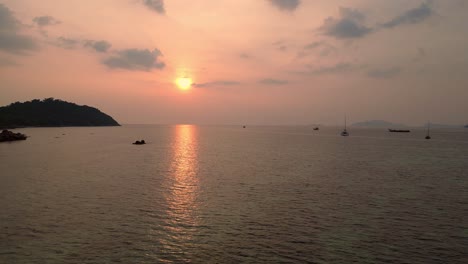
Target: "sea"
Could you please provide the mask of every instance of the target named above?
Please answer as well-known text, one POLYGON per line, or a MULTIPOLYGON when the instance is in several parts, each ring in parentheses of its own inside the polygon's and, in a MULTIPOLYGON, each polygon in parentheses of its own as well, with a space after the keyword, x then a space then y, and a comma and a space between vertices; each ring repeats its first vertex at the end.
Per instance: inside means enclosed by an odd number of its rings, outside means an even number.
POLYGON ((411 133, 390 133, 385 129, 349 128, 350 137, 340 137, 341 127, 321 127, 319 132, 308 126, 246 126, 146 125, 125 125, 120 127, 24 128, 13 130, 30 136, 27 140, 0 144, 0 263, 337 263, 468 263, 468 129, 431 129, 431 140, 424 140, 426 129, 412 129, 411 133), (147 145, 133 145, 134 140, 146 140, 147 145))

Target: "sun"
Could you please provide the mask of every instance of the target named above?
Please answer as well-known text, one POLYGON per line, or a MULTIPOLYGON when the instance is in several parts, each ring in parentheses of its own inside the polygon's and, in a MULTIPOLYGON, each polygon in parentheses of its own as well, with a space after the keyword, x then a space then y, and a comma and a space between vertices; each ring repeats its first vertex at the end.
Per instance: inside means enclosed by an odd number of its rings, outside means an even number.
POLYGON ((178 89, 185 90, 189 90, 191 88, 192 84, 192 79, 187 77, 181 77, 176 79, 176 85, 180 88, 178 89))

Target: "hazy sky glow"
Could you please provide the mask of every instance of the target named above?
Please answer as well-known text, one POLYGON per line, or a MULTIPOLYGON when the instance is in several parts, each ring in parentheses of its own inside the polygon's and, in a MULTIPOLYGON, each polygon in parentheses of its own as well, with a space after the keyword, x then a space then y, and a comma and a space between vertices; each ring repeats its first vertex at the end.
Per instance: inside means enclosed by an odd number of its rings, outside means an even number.
POLYGON ((462 124, 468 121, 468 1, 462 0, 254 0, 98 0, 0 0, 0 105, 40 98, 53 97, 78 103, 96 106, 122 123, 155 123, 236 124, 341 124, 344 113, 350 117, 350 122, 374 119, 410 124, 421 124, 429 120, 435 123, 462 124), (176 85, 176 78, 192 78, 192 89, 182 92, 176 85))

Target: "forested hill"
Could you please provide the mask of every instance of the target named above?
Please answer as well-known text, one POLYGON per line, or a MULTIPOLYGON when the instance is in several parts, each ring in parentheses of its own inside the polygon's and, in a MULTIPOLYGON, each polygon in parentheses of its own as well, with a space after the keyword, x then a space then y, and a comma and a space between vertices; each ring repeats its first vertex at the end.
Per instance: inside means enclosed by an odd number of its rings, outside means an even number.
POLYGON ((23 102, 16 102, 4 107, 0 107, 0 128, 29 127, 35 127, 76 126, 119 126, 119 124, 110 116, 95 108, 86 105, 82 106, 72 103, 52 98, 48 98, 43 100, 36 99, 31 101, 23 102))

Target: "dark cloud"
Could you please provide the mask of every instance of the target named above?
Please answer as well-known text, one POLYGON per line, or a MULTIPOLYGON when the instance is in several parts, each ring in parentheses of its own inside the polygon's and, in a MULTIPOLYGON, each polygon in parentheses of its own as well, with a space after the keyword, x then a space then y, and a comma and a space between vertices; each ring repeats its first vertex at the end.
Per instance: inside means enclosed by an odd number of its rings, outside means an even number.
POLYGON ((370 77, 374 78, 385 79, 392 78, 400 74, 402 70, 400 67, 389 67, 391 68, 386 68, 374 69, 367 72, 367 75, 370 77))
POLYGON ((415 8, 408 10, 402 14, 383 24, 382 25, 383 27, 388 28, 393 28, 400 25, 407 24, 415 24, 423 21, 430 17, 434 12, 429 1, 423 3, 419 6, 415 8))
POLYGON ((271 85, 284 85, 289 83, 289 81, 285 80, 275 79, 271 78, 267 78, 259 81, 260 84, 271 85))
POLYGON ((76 48, 80 44, 80 40, 78 39, 69 38, 63 37, 58 37, 56 42, 55 45, 62 48, 68 49, 72 49, 76 48))
POLYGON ((298 8, 298 7, 301 3, 301 1, 299 0, 269 0, 269 2, 281 10, 286 11, 293 11, 298 8))
POLYGON ((95 50, 96 52, 105 53, 110 49, 112 45, 108 42, 104 40, 97 41, 91 40, 87 40, 83 43, 85 47, 89 47, 95 50))
POLYGON ((164 0, 143 0, 144 5, 145 5, 150 9, 160 14, 165 14, 164 0))
POLYGON ((17 54, 24 54, 29 51, 35 50, 37 47, 37 43, 32 37, 20 34, 21 23, 16 19, 10 9, 4 5, 0 3, 0 50, 5 52, 17 54))
POLYGON ((7 31, 15 31, 19 29, 20 22, 19 24, 19 22, 14 16, 10 9, 4 5, 0 3, 0 32, 7 31))
POLYGON ((46 26, 59 24, 62 23, 51 16, 41 16, 33 18, 33 22, 37 24, 37 25, 41 27, 46 26))
POLYGON ((2 32, 1 34, 0 32, 0 50, 2 50, 6 52, 18 54, 25 54, 25 52, 31 51, 36 49, 37 48, 37 44, 34 39, 28 36, 21 35, 14 33, 16 34, 10 34, 2 32))
POLYGON ((137 70, 145 71, 149 71, 153 69, 161 69, 165 67, 164 62, 159 61, 162 54, 157 48, 152 51, 146 49, 127 49, 116 52, 116 55, 110 57, 101 62, 108 67, 114 69, 118 68, 122 69, 139 71, 137 70))
POLYGON ((222 80, 223 81, 218 81, 203 83, 199 83, 193 84, 194 87, 203 88, 208 88, 220 86, 231 86, 240 85, 241 83, 236 81, 222 80))
POLYGON ((431 4, 433 0, 427 0, 417 7, 412 9, 410 9, 387 22, 375 27, 369 27, 365 25, 365 18, 364 14, 357 10, 349 8, 340 7, 340 13, 338 18, 330 17, 324 20, 323 24, 319 29, 323 34, 340 39, 347 39, 360 38, 384 28, 392 28, 406 24, 414 24, 419 23, 427 19, 434 14, 431 4))
POLYGON ((348 8, 340 7, 339 12, 339 17, 330 17, 324 20, 323 25, 318 29, 324 34, 335 38, 342 39, 347 39, 358 38, 363 37, 372 32, 372 28, 368 27, 364 24, 365 16, 359 11, 354 9, 348 8))

